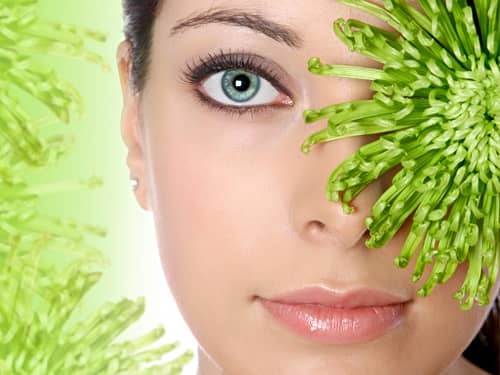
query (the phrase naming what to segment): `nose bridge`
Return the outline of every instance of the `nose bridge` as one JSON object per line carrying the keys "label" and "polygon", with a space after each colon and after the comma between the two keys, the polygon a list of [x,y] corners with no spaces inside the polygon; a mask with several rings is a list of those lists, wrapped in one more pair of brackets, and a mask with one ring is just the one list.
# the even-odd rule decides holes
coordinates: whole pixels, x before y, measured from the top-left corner
{"label": "nose bridge", "polygon": [[328,243],[340,246],[344,248],[350,248],[360,244],[358,243],[365,238],[366,231],[365,220],[370,214],[370,210],[373,204],[380,195],[382,190],[379,182],[375,181],[367,186],[351,203],[355,211],[349,214],[344,213],[341,203],[328,200],[326,188],[330,175],[337,166],[346,158],[367,142],[366,137],[357,137],[338,140],[313,146],[309,154],[303,156],[300,177],[296,183],[291,209],[291,218],[295,230],[303,240],[310,241]]}
{"label": "nose bridge", "polygon": [[[300,160],[300,176],[296,182],[296,189],[291,209],[291,214],[294,227],[301,237],[307,241],[332,242],[346,248],[354,246],[365,238],[366,230],[365,220],[370,214],[371,207],[382,193],[382,182],[376,180],[364,188],[354,199],[350,204],[354,209],[351,214],[345,214],[340,202],[329,201],[326,190],[329,177],[334,170],[341,162],[354,153],[363,145],[375,140],[376,136],[356,136],[313,145],[308,154],[303,154]],[[319,109],[333,104],[347,102],[354,100],[369,99],[373,94],[369,88],[369,83],[348,79],[337,79],[330,77],[314,77],[309,81],[310,87],[308,99],[312,105],[305,108]],[[314,123],[302,124],[299,132],[304,139],[327,126],[327,119],[321,119]],[[325,83],[324,78],[333,78],[330,84]]]}
{"label": "nose bridge", "polygon": [[[296,172],[292,200],[289,215],[294,229],[303,240],[311,242],[323,243],[344,248],[351,248],[360,244],[367,232],[365,220],[370,214],[371,208],[383,191],[383,183],[380,179],[372,182],[357,195],[350,204],[354,209],[352,213],[346,215],[340,202],[329,201],[327,195],[327,183],[331,174],[340,163],[364,145],[375,140],[377,136],[356,136],[313,145],[308,154],[302,154],[295,168]],[[305,108],[318,109],[331,105],[355,100],[370,99],[374,93],[369,89],[370,82],[350,79],[319,76],[309,77],[305,96],[308,103]],[[327,119],[321,119],[316,122],[305,124],[301,118],[302,123],[297,128],[301,143],[310,135],[325,128],[327,124]]]}

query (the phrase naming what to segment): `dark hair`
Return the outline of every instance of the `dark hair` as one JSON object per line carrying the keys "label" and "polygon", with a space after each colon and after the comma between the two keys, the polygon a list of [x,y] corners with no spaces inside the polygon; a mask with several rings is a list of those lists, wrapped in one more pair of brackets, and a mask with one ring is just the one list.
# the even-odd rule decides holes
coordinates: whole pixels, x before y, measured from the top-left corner
{"label": "dark hair", "polygon": [[494,375],[500,375],[500,294],[495,300],[491,311],[480,331],[464,352],[463,355],[471,362]]}
{"label": "dark hair", "polygon": [[[160,11],[161,7],[165,0],[123,0],[124,18],[124,32],[126,39],[130,41],[132,46],[131,57],[131,64],[132,84],[137,92],[142,91],[146,82],[149,64],[150,51],[152,42],[152,30],[156,16]],[[487,371],[495,375],[500,375],[500,296],[496,298],[491,311],[480,331],[464,352],[464,357],[473,363]]]}
{"label": "dark hair", "polygon": [[131,78],[133,87],[136,93],[143,90],[147,78],[150,61],[150,53],[152,42],[152,33],[154,22],[164,0],[122,0],[124,15],[124,33],[126,38],[131,44]]}

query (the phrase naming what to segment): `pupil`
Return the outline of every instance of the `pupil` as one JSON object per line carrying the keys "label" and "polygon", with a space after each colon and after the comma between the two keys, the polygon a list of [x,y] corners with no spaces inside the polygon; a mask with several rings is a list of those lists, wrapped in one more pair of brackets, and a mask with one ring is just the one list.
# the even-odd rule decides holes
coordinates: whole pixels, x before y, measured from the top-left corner
{"label": "pupil", "polygon": [[243,91],[247,90],[250,86],[250,80],[246,75],[240,74],[234,78],[233,85],[235,89],[239,91]]}

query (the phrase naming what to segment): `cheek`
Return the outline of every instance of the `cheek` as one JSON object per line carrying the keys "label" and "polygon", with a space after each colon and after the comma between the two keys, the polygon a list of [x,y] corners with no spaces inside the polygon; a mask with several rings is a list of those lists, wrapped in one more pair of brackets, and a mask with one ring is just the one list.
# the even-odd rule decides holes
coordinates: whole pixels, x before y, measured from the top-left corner
{"label": "cheek", "polygon": [[[468,269],[467,263],[462,263],[457,268],[452,277],[443,284],[438,284],[427,297],[419,297],[416,292],[422,287],[427,280],[431,272],[431,265],[427,266],[420,280],[414,283],[409,281],[413,289],[413,302],[409,309],[408,320],[404,333],[404,340],[400,350],[404,353],[414,353],[416,357],[421,356],[429,359],[429,369],[437,369],[459,357],[474,338],[491,310],[491,306],[480,307],[475,303],[471,309],[466,311],[460,309],[460,301],[452,297],[460,289],[465,279]],[[393,247],[399,252],[403,245],[411,225],[409,220],[394,239]],[[411,280],[418,256],[418,250],[406,268],[401,270],[406,276],[407,280]],[[492,301],[498,295],[500,287],[500,277],[491,291]]]}
{"label": "cheek", "polygon": [[[262,229],[263,216],[270,214],[264,207],[271,207],[275,192],[269,190],[269,178],[263,175],[273,168],[269,164],[269,155],[257,152],[237,152],[231,140],[215,135],[200,136],[193,125],[182,126],[187,119],[170,118],[166,121],[155,121],[147,126],[157,126],[149,135],[148,158],[153,210],[160,253],[166,278],[180,310],[200,342],[207,341],[203,334],[223,332],[227,320],[213,318],[220,316],[221,312],[245,307],[246,298],[250,299],[253,293],[252,270],[260,264],[255,252],[256,245],[265,241],[257,235]],[[216,130],[221,126],[212,120],[195,119],[193,115],[188,121]],[[158,124],[167,124],[169,128],[159,129]],[[238,315],[227,313],[227,318]],[[263,198],[262,190],[268,192]]]}
{"label": "cheek", "polygon": [[[476,335],[489,313],[491,306],[481,307],[476,304],[469,310],[461,310],[459,306],[460,301],[455,299],[453,295],[462,285],[468,270],[467,262],[458,267],[454,274],[446,283],[437,285],[428,297],[421,297],[416,294],[417,290],[423,285],[430,273],[430,269],[426,270],[420,280],[414,284],[414,301],[409,315],[410,319],[408,323],[409,328],[408,341],[415,348],[421,347],[423,351],[430,353],[427,357],[436,359],[435,368],[439,368],[440,364],[449,363],[460,356]],[[499,279],[492,291],[493,296],[498,295]],[[413,268],[416,260],[414,260],[407,266]]]}
{"label": "cheek", "polygon": [[[174,290],[185,288],[189,283],[193,290],[202,287],[206,290],[221,283],[227,278],[231,278],[231,262],[240,255],[236,252],[242,247],[232,247],[233,238],[240,233],[239,221],[234,219],[244,215],[246,211],[240,196],[238,181],[240,176],[233,171],[229,172],[223,162],[214,160],[214,154],[201,144],[191,144],[171,137],[162,147],[152,147],[154,164],[152,173],[154,196],[154,210],[160,249],[169,281]],[[211,293],[200,293],[197,298],[204,298]],[[234,212],[239,207],[242,212]],[[227,176],[233,176],[230,181]]]}

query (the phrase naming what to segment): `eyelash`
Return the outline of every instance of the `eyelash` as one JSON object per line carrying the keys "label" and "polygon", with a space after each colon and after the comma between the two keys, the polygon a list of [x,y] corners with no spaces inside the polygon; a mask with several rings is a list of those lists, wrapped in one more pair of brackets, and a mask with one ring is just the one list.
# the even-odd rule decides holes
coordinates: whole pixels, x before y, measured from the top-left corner
{"label": "eyelash", "polygon": [[[231,70],[240,69],[253,74],[256,74],[267,80],[279,91],[283,92],[293,100],[291,93],[281,83],[277,73],[263,62],[258,62],[261,58],[254,54],[242,51],[238,53],[225,52],[221,49],[217,54],[208,54],[207,58],[199,57],[199,63],[193,67],[188,63],[186,68],[182,73],[182,81],[191,85],[197,85],[207,77],[225,70]],[[268,110],[275,110],[277,105],[241,106],[230,106],[218,102],[209,98],[198,90],[195,90],[196,97],[201,104],[206,105],[211,109],[226,112],[237,117],[247,114],[251,115]]]}

